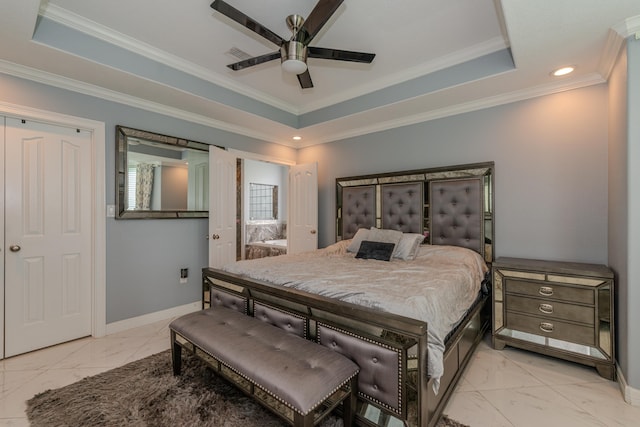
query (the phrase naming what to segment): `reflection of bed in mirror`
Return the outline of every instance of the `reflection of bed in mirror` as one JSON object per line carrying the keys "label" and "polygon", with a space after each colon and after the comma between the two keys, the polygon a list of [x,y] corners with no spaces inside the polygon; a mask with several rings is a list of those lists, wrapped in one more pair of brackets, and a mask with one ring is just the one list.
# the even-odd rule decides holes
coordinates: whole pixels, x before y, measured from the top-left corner
{"label": "reflection of bed in mirror", "polygon": [[[484,280],[493,251],[493,163],[479,164],[337,179],[337,243],[312,253],[239,262],[219,269],[203,269],[204,306],[224,305],[234,298],[246,298],[249,315],[254,302],[266,303],[288,316],[307,319],[310,338],[340,352],[355,361],[361,368],[358,381],[358,420],[361,425],[379,425],[434,426],[474,350],[488,326],[489,308]],[[397,239],[388,252],[390,262],[359,258],[370,244],[353,244],[364,234],[373,244],[384,243],[387,235]],[[435,294],[450,295],[454,287],[462,289],[464,296],[445,303]],[[430,245],[412,246],[424,236]],[[430,276],[438,276],[439,285],[428,281]],[[394,252],[402,247],[405,258]],[[470,270],[461,270],[462,264],[468,265]]]}
{"label": "reflection of bed in mirror", "polygon": [[286,222],[278,220],[251,220],[246,222],[245,229],[246,242],[245,247],[244,259],[254,259],[272,256],[282,255],[287,253],[286,227]]}
{"label": "reflection of bed in mirror", "polygon": [[251,242],[246,245],[246,259],[253,259],[283,255],[287,253],[287,239],[276,239],[274,240],[267,240]]}

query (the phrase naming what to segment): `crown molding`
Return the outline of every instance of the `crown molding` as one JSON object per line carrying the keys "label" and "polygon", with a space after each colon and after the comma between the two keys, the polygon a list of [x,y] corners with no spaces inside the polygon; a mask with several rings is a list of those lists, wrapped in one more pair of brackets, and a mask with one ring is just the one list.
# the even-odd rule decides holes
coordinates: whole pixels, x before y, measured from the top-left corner
{"label": "crown molding", "polygon": [[369,126],[362,127],[345,132],[332,134],[306,142],[297,142],[281,141],[271,135],[254,131],[241,126],[233,125],[183,110],[170,107],[99,87],[12,63],[0,59],[0,72],[17,77],[95,97],[198,124],[264,141],[297,149],[341,140],[447,117],[538,97],[594,85],[606,82],[600,74],[594,73],[565,82],[539,86],[444,108],[388,121],[377,122]]}
{"label": "crown molding", "polygon": [[598,66],[598,70],[605,80],[608,80],[612,71],[621,49],[625,40],[626,39],[640,31],[640,15],[638,16],[628,18],[610,28],[605,46]]}
{"label": "crown molding", "polygon": [[438,58],[434,60],[393,74],[343,92],[335,96],[322,99],[317,102],[308,104],[301,109],[300,114],[304,114],[361,96],[379,90],[417,78],[421,77],[446,68],[453,66],[508,48],[509,46],[502,37],[497,37]]}
{"label": "crown molding", "polygon": [[356,137],[368,134],[425,122],[437,119],[480,110],[543,96],[581,88],[607,82],[597,73],[592,73],[584,76],[560,83],[547,84],[473,101],[414,115],[392,120],[380,122],[368,126],[329,136],[323,139],[317,139],[311,143],[299,143],[299,148]]}
{"label": "crown molding", "polygon": [[264,141],[296,148],[296,144],[275,140],[272,135],[255,131],[241,126],[234,125],[180,109],[171,107],[100,87],[13,63],[0,59],[0,73],[2,73],[55,87],[141,109],[198,124]]}
{"label": "crown molding", "polygon": [[90,20],[49,2],[44,2],[40,10],[40,15],[55,22],[147,58],[237,93],[295,115],[300,114],[299,109],[294,105],[284,102],[280,99],[237,83],[231,79],[222,77],[203,67],[176,56]]}
{"label": "crown molding", "polygon": [[74,13],[54,4],[44,2],[40,10],[40,15],[55,22],[114,45],[222,87],[295,115],[301,115],[351,99],[447,68],[509,47],[508,43],[500,36],[436,59],[432,61],[401,71],[386,77],[318,101],[299,108],[276,97],[251,89],[239,84],[231,79],[222,77],[205,68],[168,53]]}

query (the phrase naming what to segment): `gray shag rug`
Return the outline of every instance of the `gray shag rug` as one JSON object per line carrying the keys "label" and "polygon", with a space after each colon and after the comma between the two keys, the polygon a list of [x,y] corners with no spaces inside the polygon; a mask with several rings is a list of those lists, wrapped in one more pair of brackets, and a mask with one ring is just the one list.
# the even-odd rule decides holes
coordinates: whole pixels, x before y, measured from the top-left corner
{"label": "gray shag rug", "polygon": [[[166,351],[82,380],[62,388],[43,392],[35,396],[27,402],[27,415],[32,427],[76,427],[111,426],[151,427],[174,426],[207,427],[282,427],[286,425],[277,417],[245,395],[230,383],[214,374],[205,363],[183,351],[182,374],[176,377],[172,374],[170,351]],[[342,420],[332,416],[322,422],[321,427],[342,427]],[[466,427],[444,416],[436,427]]]}

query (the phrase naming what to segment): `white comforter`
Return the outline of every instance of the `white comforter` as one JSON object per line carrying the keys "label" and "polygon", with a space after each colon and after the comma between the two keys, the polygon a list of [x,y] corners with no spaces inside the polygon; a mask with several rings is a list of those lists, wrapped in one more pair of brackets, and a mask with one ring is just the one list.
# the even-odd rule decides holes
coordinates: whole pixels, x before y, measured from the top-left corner
{"label": "white comforter", "polygon": [[428,375],[438,380],[443,373],[444,338],[460,320],[477,297],[487,266],[480,255],[468,249],[450,246],[421,246],[417,258],[412,261],[397,260],[385,261],[357,259],[354,253],[345,252],[350,241],[343,241],[326,248],[307,253],[242,261],[224,266],[222,270],[275,284],[293,288],[424,321],[428,323]]}

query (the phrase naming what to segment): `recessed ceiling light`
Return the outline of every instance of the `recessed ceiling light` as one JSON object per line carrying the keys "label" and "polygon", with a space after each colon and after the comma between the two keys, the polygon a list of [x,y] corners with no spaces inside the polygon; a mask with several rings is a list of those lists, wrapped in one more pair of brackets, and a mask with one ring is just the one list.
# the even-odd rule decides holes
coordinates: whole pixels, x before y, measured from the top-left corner
{"label": "recessed ceiling light", "polygon": [[551,73],[552,75],[557,77],[564,76],[571,73],[575,70],[575,66],[566,66],[555,70]]}
{"label": "recessed ceiling light", "polygon": [[293,136],[293,138],[292,139],[296,141],[298,141],[302,139],[302,137],[300,136]]}

